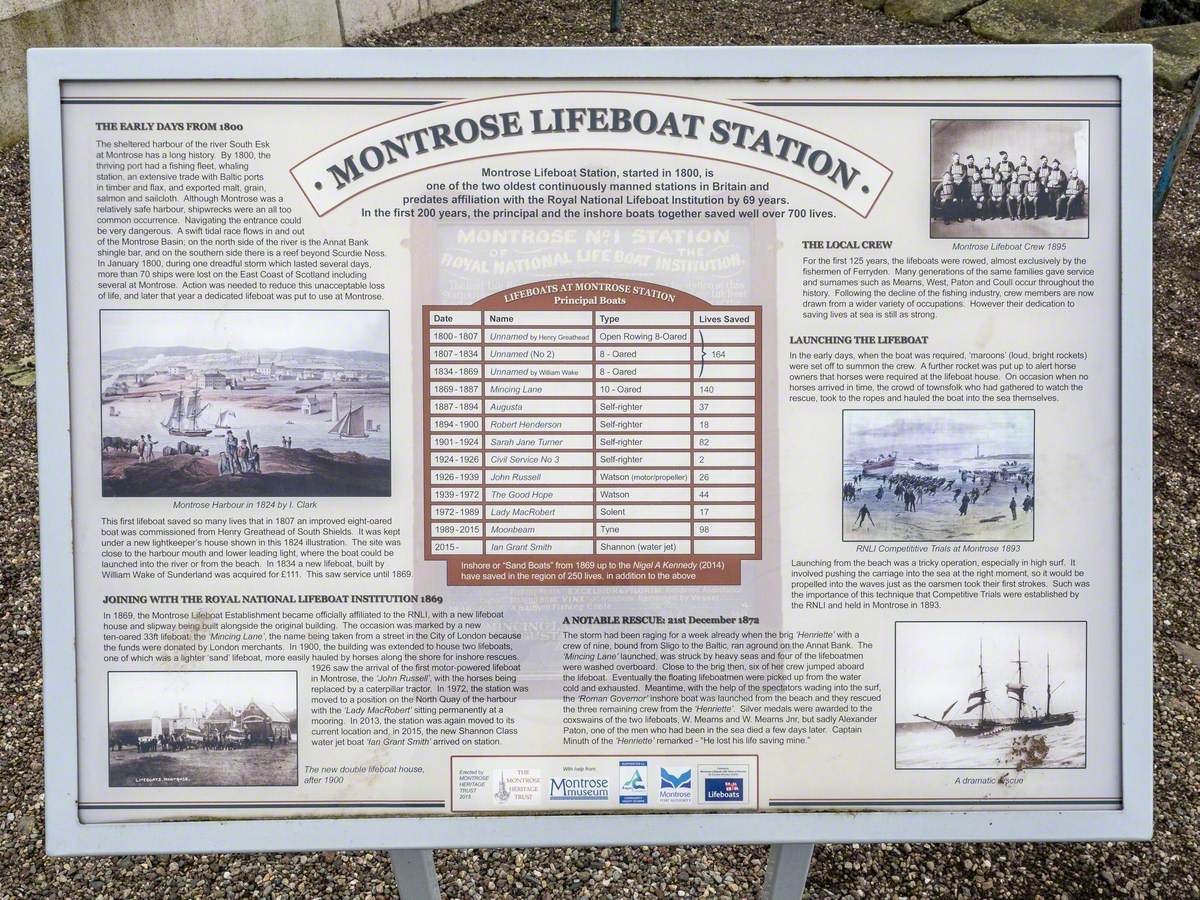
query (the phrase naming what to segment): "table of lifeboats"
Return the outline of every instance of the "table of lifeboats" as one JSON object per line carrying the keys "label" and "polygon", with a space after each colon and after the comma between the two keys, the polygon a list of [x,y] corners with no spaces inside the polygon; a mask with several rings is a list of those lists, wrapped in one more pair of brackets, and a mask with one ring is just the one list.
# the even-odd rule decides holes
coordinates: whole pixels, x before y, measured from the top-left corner
{"label": "table of lifeboats", "polygon": [[424,306],[426,559],[447,561],[447,584],[737,584],[741,560],[761,558],[761,307],[714,305],[680,292],[627,282],[620,285],[553,285],[499,293],[469,306]]}

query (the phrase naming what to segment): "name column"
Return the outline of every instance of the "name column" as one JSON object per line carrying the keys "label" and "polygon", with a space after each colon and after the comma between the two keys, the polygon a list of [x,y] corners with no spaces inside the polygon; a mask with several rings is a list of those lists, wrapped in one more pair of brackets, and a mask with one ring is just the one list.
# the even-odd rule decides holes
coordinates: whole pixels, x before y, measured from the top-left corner
{"label": "name column", "polygon": [[593,331],[590,311],[483,311],[484,338],[485,418],[484,436],[486,551],[489,556],[562,555],[590,555],[593,551],[593,442],[592,357]]}

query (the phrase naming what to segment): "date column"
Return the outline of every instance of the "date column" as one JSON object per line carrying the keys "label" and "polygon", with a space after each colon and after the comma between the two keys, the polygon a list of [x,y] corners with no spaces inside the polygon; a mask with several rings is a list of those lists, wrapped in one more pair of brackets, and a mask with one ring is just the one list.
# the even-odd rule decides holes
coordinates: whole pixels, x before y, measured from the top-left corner
{"label": "date column", "polygon": [[483,530],[482,445],[483,412],[482,401],[482,347],[481,312],[466,310],[439,310],[435,307],[426,310],[427,355],[429,395],[425,398],[428,415],[428,443],[426,450],[427,494],[429,529],[427,555],[431,557],[477,555],[484,552]]}

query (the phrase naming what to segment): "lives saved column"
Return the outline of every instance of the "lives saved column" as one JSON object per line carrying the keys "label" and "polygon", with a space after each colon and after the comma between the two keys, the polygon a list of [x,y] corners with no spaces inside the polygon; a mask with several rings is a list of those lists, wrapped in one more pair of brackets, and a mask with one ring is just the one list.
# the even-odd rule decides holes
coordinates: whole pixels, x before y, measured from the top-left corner
{"label": "lives saved column", "polygon": [[759,488],[757,466],[757,358],[759,350],[756,310],[693,311],[692,451],[693,483],[694,551],[698,554],[728,554],[752,556],[757,554],[757,504]]}
{"label": "lives saved column", "polygon": [[669,311],[596,312],[597,497],[597,552],[604,554],[691,554],[691,440],[689,359],[691,355],[690,312]]}

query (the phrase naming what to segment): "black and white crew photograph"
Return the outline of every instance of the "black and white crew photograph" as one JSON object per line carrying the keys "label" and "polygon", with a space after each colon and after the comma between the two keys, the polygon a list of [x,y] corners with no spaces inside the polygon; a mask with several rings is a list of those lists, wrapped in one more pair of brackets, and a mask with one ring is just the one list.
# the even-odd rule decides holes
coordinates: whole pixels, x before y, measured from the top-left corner
{"label": "black and white crew photograph", "polygon": [[297,677],[296,671],[165,671],[161,672],[110,672],[108,676],[109,787],[294,786],[298,784]]}
{"label": "black and white crew photograph", "polygon": [[1087,238],[1089,234],[1089,121],[1082,120],[955,119],[930,122],[930,238]]}
{"label": "black and white crew photograph", "polygon": [[900,769],[979,769],[1082,768],[1086,766],[1086,621],[899,621],[895,627],[895,768]]}

